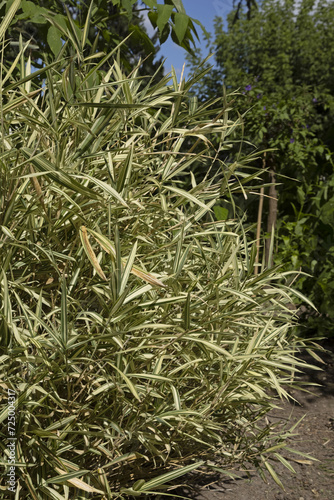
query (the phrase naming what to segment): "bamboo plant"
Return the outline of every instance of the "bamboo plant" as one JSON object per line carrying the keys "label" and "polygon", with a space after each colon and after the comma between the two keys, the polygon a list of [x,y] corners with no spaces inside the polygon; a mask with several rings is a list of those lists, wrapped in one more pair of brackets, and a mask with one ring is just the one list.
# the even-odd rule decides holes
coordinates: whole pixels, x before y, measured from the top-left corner
{"label": "bamboo plant", "polygon": [[[288,306],[299,293],[288,286],[290,274],[260,266],[255,276],[256,244],[248,239],[244,220],[216,220],[213,209],[220,199],[247,190],[247,182],[262,175],[252,169],[251,157],[230,158],[226,155],[240,122],[229,120],[234,92],[199,106],[188,93],[202,75],[178,82],[174,72],[158,83],[138,76],[138,68],[125,75],[117,59],[117,51],[109,55],[93,54],[86,58],[69,29],[63,33],[65,43],[56,61],[33,73],[23,44],[16,62],[8,68],[3,54],[1,70],[0,207],[0,266],[1,396],[3,404],[9,387],[17,392],[16,451],[17,488],[20,499],[127,498],[167,493],[179,477],[196,469],[231,473],[237,467],[256,466],[260,472],[267,471],[280,484],[274,469],[275,460],[291,467],[282,455],[289,432],[265,421],[264,416],[289,395],[288,388],[298,386],[297,374],[307,365],[297,357],[306,342],[294,336],[295,313]],[[0,413],[2,462],[7,465],[8,451],[6,447],[8,407],[4,404]],[[199,182],[192,172],[199,165],[206,166],[207,175]],[[0,27],[2,38],[10,21],[10,11]],[[0,486],[6,498],[6,468]],[[219,149],[212,147],[211,137],[220,137]]]}

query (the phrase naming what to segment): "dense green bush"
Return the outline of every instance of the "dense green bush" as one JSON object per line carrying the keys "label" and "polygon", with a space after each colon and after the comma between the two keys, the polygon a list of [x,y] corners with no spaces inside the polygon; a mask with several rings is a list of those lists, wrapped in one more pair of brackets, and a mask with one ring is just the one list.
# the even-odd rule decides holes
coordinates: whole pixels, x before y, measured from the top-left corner
{"label": "dense green bush", "polygon": [[[188,94],[194,81],[179,83],[166,77],[158,85],[137,76],[137,70],[126,76],[111,55],[109,72],[101,73],[99,56],[83,59],[78,46],[75,57],[60,59],[33,76],[27,64],[21,64],[21,80],[14,81],[14,68],[3,66],[0,156],[0,265],[1,397],[4,404],[8,387],[17,392],[16,423],[16,470],[19,497],[33,499],[103,498],[123,498],[159,491],[179,476],[201,466],[226,471],[251,463],[279,481],[272,467],[273,461],[284,461],[279,452],[288,434],[262,419],[280,398],[288,397],[287,388],[296,384],[295,376],[305,364],[296,357],[305,342],[293,336],[294,313],[288,307],[295,292],[289,286],[289,275],[270,268],[254,276],[255,245],[247,239],[242,223],[233,220],[216,222],[212,209],[220,198],[237,186],[246,192],[247,182],[260,174],[247,170],[248,161],[222,163],[209,138],[220,136],[220,149],[230,147],[229,135],[239,124],[228,119],[229,99],[216,101],[217,115],[207,119],[206,105],[196,106]],[[2,462],[7,465],[8,406],[4,405],[0,415]],[[197,185],[190,166],[198,161],[207,167],[207,176]],[[6,467],[2,473],[2,494],[7,496]],[[190,176],[192,188],[186,192],[181,177]],[[184,141],[191,140],[193,149],[180,154]],[[219,161],[214,177],[209,169]]]}

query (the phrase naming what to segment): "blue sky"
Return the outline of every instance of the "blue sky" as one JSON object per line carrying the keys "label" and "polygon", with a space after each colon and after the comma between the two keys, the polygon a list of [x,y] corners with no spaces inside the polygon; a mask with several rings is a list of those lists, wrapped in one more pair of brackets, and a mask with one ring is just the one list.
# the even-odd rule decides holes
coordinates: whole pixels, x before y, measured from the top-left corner
{"label": "blue sky", "polygon": [[[225,20],[228,13],[232,8],[233,0],[183,0],[183,4],[188,15],[193,18],[200,20],[208,32],[213,32],[213,23],[215,16],[220,16]],[[158,56],[162,56],[167,59],[165,63],[165,68],[167,74],[173,65],[177,72],[177,75],[180,76],[183,64],[185,60],[186,51],[174,43],[169,36],[169,38],[161,47]],[[201,43],[195,44],[202,48],[203,55],[207,56],[207,52],[205,48],[205,43],[201,36]],[[200,37],[202,29],[199,26],[195,25]],[[148,29],[149,34],[153,32]],[[185,76],[187,76],[187,72],[185,69]],[[149,27],[147,22],[147,28]]]}

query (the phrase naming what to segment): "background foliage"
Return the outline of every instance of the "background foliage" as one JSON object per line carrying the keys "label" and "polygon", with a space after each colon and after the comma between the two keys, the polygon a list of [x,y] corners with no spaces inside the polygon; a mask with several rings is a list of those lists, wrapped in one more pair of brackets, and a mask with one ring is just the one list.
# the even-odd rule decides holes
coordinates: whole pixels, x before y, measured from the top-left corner
{"label": "background foliage", "polygon": [[[315,276],[311,278],[302,277],[296,285],[313,300],[322,314],[321,318],[309,318],[307,325],[329,335],[333,325],[333,312],[330,306],[334,294],[333,255],[333,165],[332,161],[333,141],[333,118],[334,6],[332,2],[315,2],[311,0],[278,2],[274,0],[263,0],[249,17],[242,8],[231,13],[225,29],[221,19],[216,20],[214,40],[211,46],[215,54],[215,68],[198,87],[197,91],[202,98],[222,92],[222,84],[234,89],[241,88],[238,109],[245,117],[244,138],[261,149],[275,149],[267,152],[266,161],[269,181],[278,182],[277,189],[267,190],[264,206],[268,225],[264,228],[269,248],[269,236],[273,225],[277,227],[278,245],[275,252],[275,262],[284,264],[286,269],[300,269]],[[254,197],[242,205],[248,211],[249,221],[255,221],[257,216],[254,209]],[[190,59],[193,64],[198,64],[200,56]]]}
{"label": "background foliage", "polygon": [[[22,0],[15,16],[15,22],[9,29],[7,37],[11,37],[10,46],[6,52],[8,58],[14,60],[18,52],[19,36],[24,43],[30,41],[27,50],[35,67],[39,67],[46,60],[50,61],[59,54],[68,36],[77,43],[82,40],[84,55],[101,52],[107,53],[122,42],[120,49],[120,55],[122,63],[129,71],[138,63],[140,58],[146,62],[140,66],[143,75],[154,74],[161,62],[155,62],[154,57],[157,51],[157,42],[163,43],[170,35],[175,43],[190,51],[194,44],[194,38],[198,38],[195,24],[204,29],[200,22],[189,17],[186,13],[181,0],[165,0],[162,4],[155,0],[144,0],[140,2],[133,0],[101,0],[61,2],[57,0],[43,0],[37,3],[27,0]],[[156,31],[152,38],[148,36],[144,22],[143,13],[148,14],[147,20]],[[0,7],[0,14],[4,15],[14,1],[3,1]]]}

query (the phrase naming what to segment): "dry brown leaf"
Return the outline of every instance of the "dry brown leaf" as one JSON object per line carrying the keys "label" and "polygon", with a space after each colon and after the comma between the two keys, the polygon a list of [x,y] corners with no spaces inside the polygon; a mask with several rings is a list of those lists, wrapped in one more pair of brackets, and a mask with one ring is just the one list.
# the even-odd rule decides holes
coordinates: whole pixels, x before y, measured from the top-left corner
{"label": "dry brown leaf", "polygon": [[85,250],[93,266],[98,274],[103,280],[107,281],[107,279],[101,267],[91,246],[88,238],[87,231],[85,226],[81,226],[80,231],[81,239]]}
{"label": "dry brown leaf", "polygon": [[150,273],[141,271],[133,267],[131,270],[131,273],[142,279],[152,285],[167,288],[167,286],[158,279],[156,278],[151,274]]}
{"label": "dry brown leaf", "polygon": [[289,460],[291,460],[297,463],[305,465],[312,465],[315,463],[311,460],[297,459],[292,458]]}

